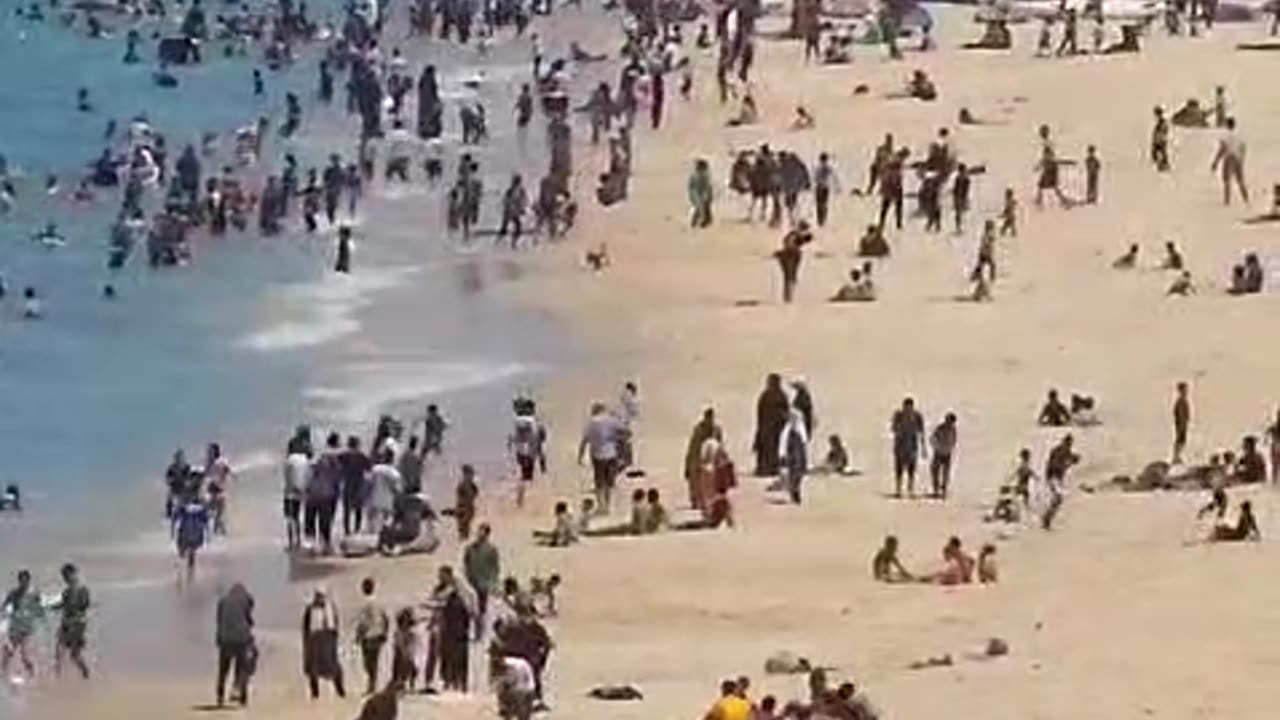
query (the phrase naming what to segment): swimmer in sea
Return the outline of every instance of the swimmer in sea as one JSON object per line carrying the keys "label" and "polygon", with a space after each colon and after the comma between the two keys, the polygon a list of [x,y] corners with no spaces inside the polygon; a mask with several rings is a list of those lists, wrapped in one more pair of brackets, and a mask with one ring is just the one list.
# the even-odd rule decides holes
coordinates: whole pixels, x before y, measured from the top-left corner
{"label": "swimmer in sea", "polygon": [[18,513],[22,511],[21,494],[20,488],[15,484],[8,484],[0,495],[0,511],[13,512]]}
{"label": "swimmer in sea", "polygon": [[89,98],[89,92],[87,88],[82,87],[77,90],[77,107],[78,111],[84,113],[90,112],[94,109]]}
{"label": "swimmer in sea", "polygon": [[23,318],[29,320],[37,320],[43,317],[43,307],[37,295],[35,288],[29,286],[24,289],[23,313]]}

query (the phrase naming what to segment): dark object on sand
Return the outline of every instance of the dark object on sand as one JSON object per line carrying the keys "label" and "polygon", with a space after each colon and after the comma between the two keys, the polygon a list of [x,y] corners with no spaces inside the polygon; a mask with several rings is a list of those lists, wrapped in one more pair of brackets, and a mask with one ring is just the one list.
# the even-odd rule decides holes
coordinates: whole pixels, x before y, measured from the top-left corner
{"label": "dark object on sand", "polygon": [[1280,51],[1280,41],[1264,41],[1240,43],[1236,45],[1236,50],[1249,51]]}
{"label": "dark object on sand", "polygon": [[157,49],[157,58],[162,65],[181,65],[201,62],[198,42],[184,37],[169,37],[160,40]]}
{"label": "dark object on sand", "polygon": [[588,697],[599,700],[608,701],[634,701],[643,700],[643,695],[640,690],[631,685],[605,685],[603,686],[598,686],[589,691]]}
{"label": "dark object on sand", "polygon": [[159,87],[168,88],[174,88],[178,87],[179,83],[178,79],[173,75],[165,71],[158,71],[152,74],[153,83]]}
{"label": "dark object on sand", "polygon": [[987,643],[984,653],[986,657],[1001,657],[1007,655],[1009,651],[1009,646],[1003,639],[999,638],[993,637]]}
{"label": "dark object on sand", "polygon": [[859,84],[854,87],[853,92],[854,95],[865,95],[870,93],[870,87],[866,84]]}
{"label": "dark object on sand", "polygon": [[765,660],[764,667],[765,673],[771,675],[782,675],[807,674],[813,670],[811,663],[805,658],[786,651],[782,651],[772,655]]}
{"label": "dark object on sand", "polygon": [[949,667],[955,664],[951,654],[946,654],[936,657],[931,657],[909,663],[907,668],[911,670],[918,670],[942,667]]}

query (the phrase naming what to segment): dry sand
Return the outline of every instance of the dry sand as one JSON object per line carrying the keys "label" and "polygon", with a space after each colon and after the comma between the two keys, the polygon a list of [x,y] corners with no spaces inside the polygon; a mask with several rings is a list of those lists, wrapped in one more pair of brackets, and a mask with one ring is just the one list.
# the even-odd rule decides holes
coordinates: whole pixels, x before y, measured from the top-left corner
{"label": "dry sand", "polygon": [[[838,668],[837,676],[855,679],[887,718],[921,720],[964,714],[987,719],[1274,718],[1270,684],[1280,653],[1264,639],[1280,629],[1276,505],[1270,490],[1257,492],[1264,543],[1189,547],[1199,495],[1070,495],[1055,533],[1015,527],[999,542],[1002,579],[997,587],[880,586],[869,578],[868,560],[887,531],[900,536],[909,569],[930,570],[949,534],[974,548],[997,535],[979,520],[1021,446],[1033,448],[1038,464],[1061,432],[1036,429],[1033,416],[1047,387],[1088,392],[1100,399],[1102,426],[1075,432],[1083,459],[1070,484],[1099,481],[1168,454],[1173,384],[1189,380],[1195,409],[1189,456],[1197,459],[1263,428],[1274,408],[1275,294],[1233,299],[1221,292],[1231,265],[1247,249],[1273,258],[1279,248],[1275,226],[1245,227],[1242,207],[1222,208],[1210,162],[1215,131],[1175,132],[1172,174],[1158,175],[1145,159],[1152,105],[1174,106],[1224,83],[1247,140],[1255,212],[1265,211],[1280,152],[1269,123],[1278,109],[1273,56],[1232,52],[1235,38],[1258,35],[1258,26],[1219,28],[1209,40],[1152,40],[1141,56],[1033,61],[1029,35],[1012,54],[963,53],[947,49],[977,32],[964,9],[944,12],[940,51],[893,64],[865,47],[852,67],[804,67],[798,44],[761,43],[755,86],[764,121],[753,128],[728,130],[714,96],[712,57],[699,58],[697,98],[689,105],[672,96],[669,125],[657,136],[639,130],[630,202],[605,211],[588,202],[574,241],[527,261],[537,267],[512,293],[563,314],[596,348],[591,367],[546,389],[553,434],[553,481],[518,515],[507,498],[489,500],[507,568],[523,574],[557,571],[566,577],[550,677],[555,718],[672,718],[701,716],[722,677],[750,674],[754,693],[800,696],[803,679],[764,677],[764,657],[784,648]],[[704,404],[716,406],[739,467],[747,469],[755,396],[767,372],[806,377],[816,397],[820,431],[843,434],[863,477],[811,480],[803,508],[769,504],[753,478],[736,494],[737,530],[596,541],[559,551],[531,548],[526,531],[543,522],[554,499],[575,496],[587,476],[571,457],[586,405],[593,399],[613,400],[623,379],[639,381],[643,402],[638,444],[641,463],[672,503],[683,496],[680,474],[685,437]],[[777,303],[776,230],[740,222],[743,204],[721,189],[713,229],[690,231],[684,185],[692,156],[708,157],[718,180],[726,176],[732,149],[766,141],[813,159],[820,150],[833,153],[846,188],[863,184],[871,150],[887,130],[918,151],[944,126],[951,127],[961,158],[990,168],[976,181],[970,233],[926,236],[917,221],[890,237],[895,255],[876,269],[881,299],[872,305],[836,306],[823,302],[854,264],[853,245],[871,213],[870,201],[842,196],[806,258],[796,303]],[[961,437],[949,503],[889,501],[888,417],[904,393],[915,396],[930,425],[949,409],[958,414]],[[1035,127],[1051,125],[1063,156],[1080,159],[1087,144],[1097,144],[1104,164],[1100,207],[1032,209]],[[307,701],[298,667],[295,629],[272,633],[251,718],[354,718],[357,702]],[[1015,187],[1023,206],[1020,237],[1001,241],[995,303],[955,303],[974,255],[979,221],[995,213],[1004,187]],[[108,687],[95,717],[172,717],[212,694],[205,682],[158,687]],[[452,542],[434,558],[376,565],[390,600],[426,593],[435,565],[458,557]],[[1154,269],[1164,240],[1177,240],[1203,292],[1187,300],[1164,297],[1171,276]],[[407,701],[404,717],[491,717],[489,697]],[[942,91],[936,104],[882,100],[915,66],[927,69]],[[584,697],[591,685],[625,681],[644,689],[644,703],[595,703]],[[599,275],[582,270],[582,251],[607,240],[615,265]],[[1009,641],[1010,655],[990,662],[963,659],[995,635]],[[816,111],[819,127],[806,133],[786,130],[797,101]],[[1117,273],[1109,263],[1132,242],[1143,245],[1139,270]],[[908,662],[944,652],[957,656],[955,667],[911,672]],[[956,127],[961,105],[1002,125]],[[347,610],[360,567],[338,581]],[[1065,184],[1079,196],[1084,181],[1068,169]],[[604,160],[603,149],[582,172],[581,185]],[[870,84],[872,95],[853,97],[857,83]]]}

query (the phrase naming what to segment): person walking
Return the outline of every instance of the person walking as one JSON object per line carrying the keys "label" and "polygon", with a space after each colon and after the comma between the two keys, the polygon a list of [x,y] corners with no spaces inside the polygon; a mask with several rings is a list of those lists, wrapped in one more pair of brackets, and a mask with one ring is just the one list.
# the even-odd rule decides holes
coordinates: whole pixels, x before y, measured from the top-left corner
{"label": "person walking", "polygon": [[691,226],[696,229],[709,227],[712,223],[712,207],[714,196],[714,191],[708,162],[704,159],[699,159],[694,162],[694,167],[688,181],[688,198],[692,208]]}
{"label": "person walking", "polygon": [[373,578],[365,578],[361,584],[363,602],[358,613],[354,630],[356,643],[360,649],[367,682],[365,695],[372,695],[377,688],[380,660],[383,649],[387,642],[390,630],[390,622],[388,614],[375,598],[376,583]]}
{"label": "person walking", "polygon": [[803,255],[803,247],[813,239],[807,222],[802,220],[797,223],[795,227],[784,236],[781,248],[773,254],[778,263],[782,277],[782,299],[784,303],[791,303],[794,296],[795,288],[798,283],[798,275]]}
{"label": "person walking", "polygon": [[933,452],[930,464],[930,473],[933,497],[942,500],[947,499],[951,475],[953,455],[958,442],[957,421],[955,414],[950,412],[945,415],[943,422],[934,427],[930,437]]}
{"label": "person walking", "polygon": [[1249,196],[1244,176],[1244,164],[1246,149],[1245,143],[1239,136],[1236,129],[1236,121],[1232,116],[1224,120],[1224,132],[1211,165],[1211,172],[1220,168],[1224,205],[1231,205],[1231,187],[1234,182],[1243,201],[1248,204]]}
{"label": "person walking", "polygon": [[817,227],[825,227],[829,215],[830,199],[834,192],[839,192],[841,186],[837,173],[828,153],[824,152],[819,155],[818,161],[812,172],[816,220]]}
{"label": "person walking", "polygon": [[900,409],[893,414],[891,421],[892,440],[895,474],[895,498],[901,498],[903,480],[907,480],[907,488],[910,496],[914,497],[914,488],[917,460],[924,450],[921,440],[924,433],[924,419],[915,408],[914,400],[908,396],[903,401]]}
{"label": "person walking", "polygon": [[491,541],[491,528],[486,522],[478,526],[476,539],[465,548],[463,561],[465,577],[475,596],[475,636],[477,641],[483,637],[489,600],[492,594],[498,590],[501,576],[500,553]]}
{"label": "person walking", "polygon": [[254,599],[242,583],[237,582],[219,599],[216,610],[216,644],[218,651],[218,665],[216,685],[216,703],[219,708],[224,706],[226,681],[231,673],[233,681],[233,701],[242,706],[248,706],[250,681],[255,670],[257,652],[253,634],[254,622]]}
{"label": "person walking", "polygon": [[311,699],[319,698],[319,680],[324,679],[331,680],[338,698],[345,697],[342,666],[338,656],[339,630],[339,620],[337,608],[328,597],[328,591],[323,587],[318,587],[314,592],[312,599],[304,611],[302,621],[302,645],[303,671],[307,678]]}
{"label": "person walking", "polygon": [[88,615],[91,605],[90,591],[80,580],[78,570],[75,565],[68,563],[61,568],[61,575],[65,585],[57,605],[61,615],[57,635],[55,657],[55,675],[60,675],[64,659],[69,659],[85,679],[89,679],[90,671],[83,655],[87,640]]}

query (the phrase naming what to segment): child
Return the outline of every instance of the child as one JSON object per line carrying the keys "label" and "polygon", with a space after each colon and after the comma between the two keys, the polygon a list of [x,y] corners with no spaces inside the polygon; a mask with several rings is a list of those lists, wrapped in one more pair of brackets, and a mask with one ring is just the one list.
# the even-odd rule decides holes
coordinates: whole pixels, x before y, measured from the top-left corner
{"label": "child", "polygon": [[848,453],[841,438],[835,434],[829,435],[829,446],[824,465],[827,472],[844,475],[848,472],[850,462]]}
{"label": "child", "polygon": [[1101,169],[1101,163],[1096,151],[1096,146],[1088,145],[1085,161],[1086,181],[1086,198],[1085,202],[1090,205],[1098,203],[1100,171]]}
{"label": "child", "polygon": [[1001,221],[1000,236],[1008,236],[1017,237],[1017,202],[1013,188],[1007,188],[1004,195],[1003,206],[1001,212]]}
{"label": "child", "polygon": [[393,640],[392,683],[398,690],[412,690],[417,673],[415,659],[417,652],[416,618],[412,608],[406,607],[397,612]]}

